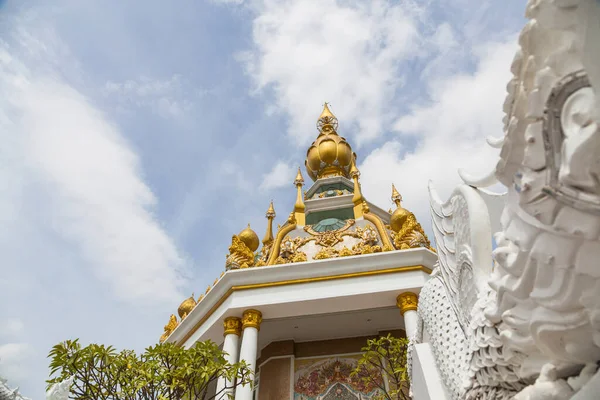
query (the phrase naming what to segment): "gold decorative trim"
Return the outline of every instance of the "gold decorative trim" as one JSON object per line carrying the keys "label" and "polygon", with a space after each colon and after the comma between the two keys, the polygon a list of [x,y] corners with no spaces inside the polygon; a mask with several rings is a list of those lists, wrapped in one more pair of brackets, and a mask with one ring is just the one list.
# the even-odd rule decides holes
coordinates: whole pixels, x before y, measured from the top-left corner
{"label": "gold decorative trim", "polygon": [[242,318],[242,324],[244,330],[249,327],[253,327],[260,331],[260,325],[262,321],[262,314],[260,311],[253,309],[249,309],[244,312]]}
{"label": "gold decorative trim", "polygon": [[383,223],[381,219],[376,215],[370,213],[367,207],[367,211],[363,215],[364,219],[374,224],[376,228],[383,243],[383,251],[390,251],[394,249],[394,247],[391,241]]}
{"label": "gold decorative trim", "polygon": [[411,292],[407,292],[400,294],[397,298],[397,306],[400,310],[401,315],[408,311],[417,311],[418,305],[418,296]]}
{"label": "gold decorative trim", "polygon": [[297,279],[253,284],[233,286],[228,290],[184,336],[176,345],[182,346],[229,297],[232,293],[239,291],[263,288],[274,287],[298,284],[327,281],[351,278],[389,274],[416,271],[421,271],[431,275],[431,269],[421,265],[416,265],[412,266],[407,266],[371,271],[364,271],[352,273],[326,276]]}
{"label": "gold decorative trim", "polygon": [[238,336],[240,336],[242,332],[242,321],[240,318],[236,317],[229,317],[224,319],[224,336],[226,336],[230,334],[234,334]]}
{"label": "gold decorative trim", "polygon": [[293,222],[288,225],[281,228],[278,232],[275,240],[271,249],[270,255],[267,261],[267,265],[273,265],[279,255],[280,250],[280,246],[285,236],[292,231],[297,227],[295,220],[293,217]]}

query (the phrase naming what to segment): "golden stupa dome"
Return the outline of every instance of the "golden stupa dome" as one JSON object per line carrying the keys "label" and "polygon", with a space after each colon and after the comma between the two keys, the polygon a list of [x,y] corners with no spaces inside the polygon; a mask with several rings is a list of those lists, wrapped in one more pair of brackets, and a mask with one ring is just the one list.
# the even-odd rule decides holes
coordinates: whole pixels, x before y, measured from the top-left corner
{"label": "golden stupa dome", "polygon": [[396,189],[394,184],[392,184],[392,193],[391,200],[396,204],[397,208],[392,214],[390,218],[390,225],[391,229],[395,232],[399,232],[402,228],[407,219],[412,213],[401,206],[402,197],[400,193]]}
{"label": "golden stupa dome", "polygon": [[253,252],[254,252],[258,249],[260,242],[258,237],[256,233],[250,228],[250,224],[247,225],[249,226],[238,234],[239,239]]}
{"label": "golden stupa dome", "polygon": [[196,305],[197,303],[193,295],[192,296],[183,301],[178,308],[178,313],[179,317],[183,319],[185,315],[186,316],[189,315]]}
{"label": "golden stupa dome", "polygon": [[337,134],[338,120],[330,111],[326,102],[323,111],[317,122],[317,127],[320,133],[308,150],[305,164],[308,175],[314,180],[330,176],[343,176],[350,178],[349,173],[353,159],[356,157],[346,139]]}

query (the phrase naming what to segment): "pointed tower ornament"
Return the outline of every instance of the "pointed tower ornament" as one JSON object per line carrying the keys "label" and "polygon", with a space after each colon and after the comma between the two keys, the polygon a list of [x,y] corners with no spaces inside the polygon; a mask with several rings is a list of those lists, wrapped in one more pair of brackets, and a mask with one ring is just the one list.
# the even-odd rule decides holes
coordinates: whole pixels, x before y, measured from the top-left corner
{"label": "pointed tower ornament", "polygon": [[330,110],[326,101],[324,104],[324,108],[322,112],[317,121],[317,128],[319,132],[326,133],[333,131],[337,131],[338,125],[338,119],[333,114]]}
{"label": "pointed tower ornament", "polygon": [[270,245],[272,243],[274,239],[273,232],[273,221],[276,216],[275,210],[274,209],[273,200],[271,200],[270,205],[267,211],[265,216],[268,220],[267,226],[267,230],[264,237],[262,241],[263,245],[266,246]]}
{"label": "pointed tower ornament", "polygon": [[304,180],[299,166],[297,175],[294,181],[294,185],[296,186],[297,190],[297,197],[296,202],[294,206],[294,214],[297,225],[305,226],[305,206],[302,193],[302,187],[304,184]]}
{"label": "pointed tower ornament", "polygon": [[395,186],[392,182],[392,194],[391,198],[394,203],[396,204],[397,208],[400,208],[401,206],[402,197],[395,187]]}
{"label": "pointed tower ornament", "polygon": [[337,131],[338,125],[338,120],[333,114],[329,108],[328,103],[325,103],[323,110],[317,121],[317,127],[319,131],[319,135],[308,149],[305,161],[306,170],[310,178],[314,181],[324,178],[340,176],[351,178],[349,173],[353,156],[353,151],[346,139],[338,135]]}

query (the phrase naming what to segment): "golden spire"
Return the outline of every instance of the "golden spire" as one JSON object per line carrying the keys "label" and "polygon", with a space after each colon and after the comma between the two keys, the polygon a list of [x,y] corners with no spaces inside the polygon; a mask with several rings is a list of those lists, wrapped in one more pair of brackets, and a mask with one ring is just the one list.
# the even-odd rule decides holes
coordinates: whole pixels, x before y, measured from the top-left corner
{"label": "golden spire", "polygon": [[269,208],[266,213],[266,215],[265,215],[268,220],[267,229],[264,239],[262,241],[263,245],[266,246],[272,243],[274,239],[273,234],[273,228],[272,230],[273,221],[276,216],[275,209],[274,211],[273,201],[271,200]]}
{"label": "golden spire", "polygon": [[351,146],[345,141],[347,140],[337,134],[338,122],[337,118],[333,115],[329,108],[328,103],[325,103],[323,110],[317,121],[317,127],[320,133],[317,138],[308,149],[305,164],[308,175],[314,182],[318,179],[336,176],[343,176],[350,179],[349,171],[353,155]]}
{"label": "golden spire", "polygon": [[363,207],[362,205],[365,200],[363,196],[361,191],[361,187],[359,181],[360,173],[356,165],[356,157],[354,154],[353,157],[352,162],[350,170],[350,175],[354,181],[354,194],[352,199],[354,206],[354,215],[355,219],[363,216]]}
{"label": "golden spire", "polygon": [[327,118],[336,118],[332,113],[329,108],[327,102],[324,103],[324,108],[320,116],[319,115],[319,120],[321,120]]}
{"label": "golden spire", "polygon": [[302,189],[303,183],[304,185],[304,180],[302,176],[300,167],[299,166],[297,175],[294,181],[294,185],[296,186],[297,190],[297,197],[296,202],[294,206],[294,215],[298,225],[305,225],[305,206],[303,200]]}
{"label": "golden spire", "polygon": [[395,186],[392,182],[392,194],[391,198],[394,203],[396,204],[397,208],[400,208],[401,206],[402,197],[395,187]]}

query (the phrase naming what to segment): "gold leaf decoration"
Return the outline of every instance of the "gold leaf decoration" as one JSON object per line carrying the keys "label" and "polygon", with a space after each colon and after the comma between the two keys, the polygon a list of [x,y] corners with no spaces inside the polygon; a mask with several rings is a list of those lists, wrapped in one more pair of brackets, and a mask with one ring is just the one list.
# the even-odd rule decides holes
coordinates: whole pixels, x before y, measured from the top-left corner
{"label": "gold leaf decoration", "polygon": [[226,261],[226,270],[245,268],[249,267],[254,266],[254,254],[247,246],[237,235],[232,235],[232,243],[229,249],[229,254]]}
{"label": "gold leaf decoration", "polygon": [[169,319],[168,323],[164,327],[164,332],[161,336],[160,339],[160,343],[162,343],[167,340],[167,339],[171,334],[177,327],[178,326],[178,322],[176,316],[172,314]]}

